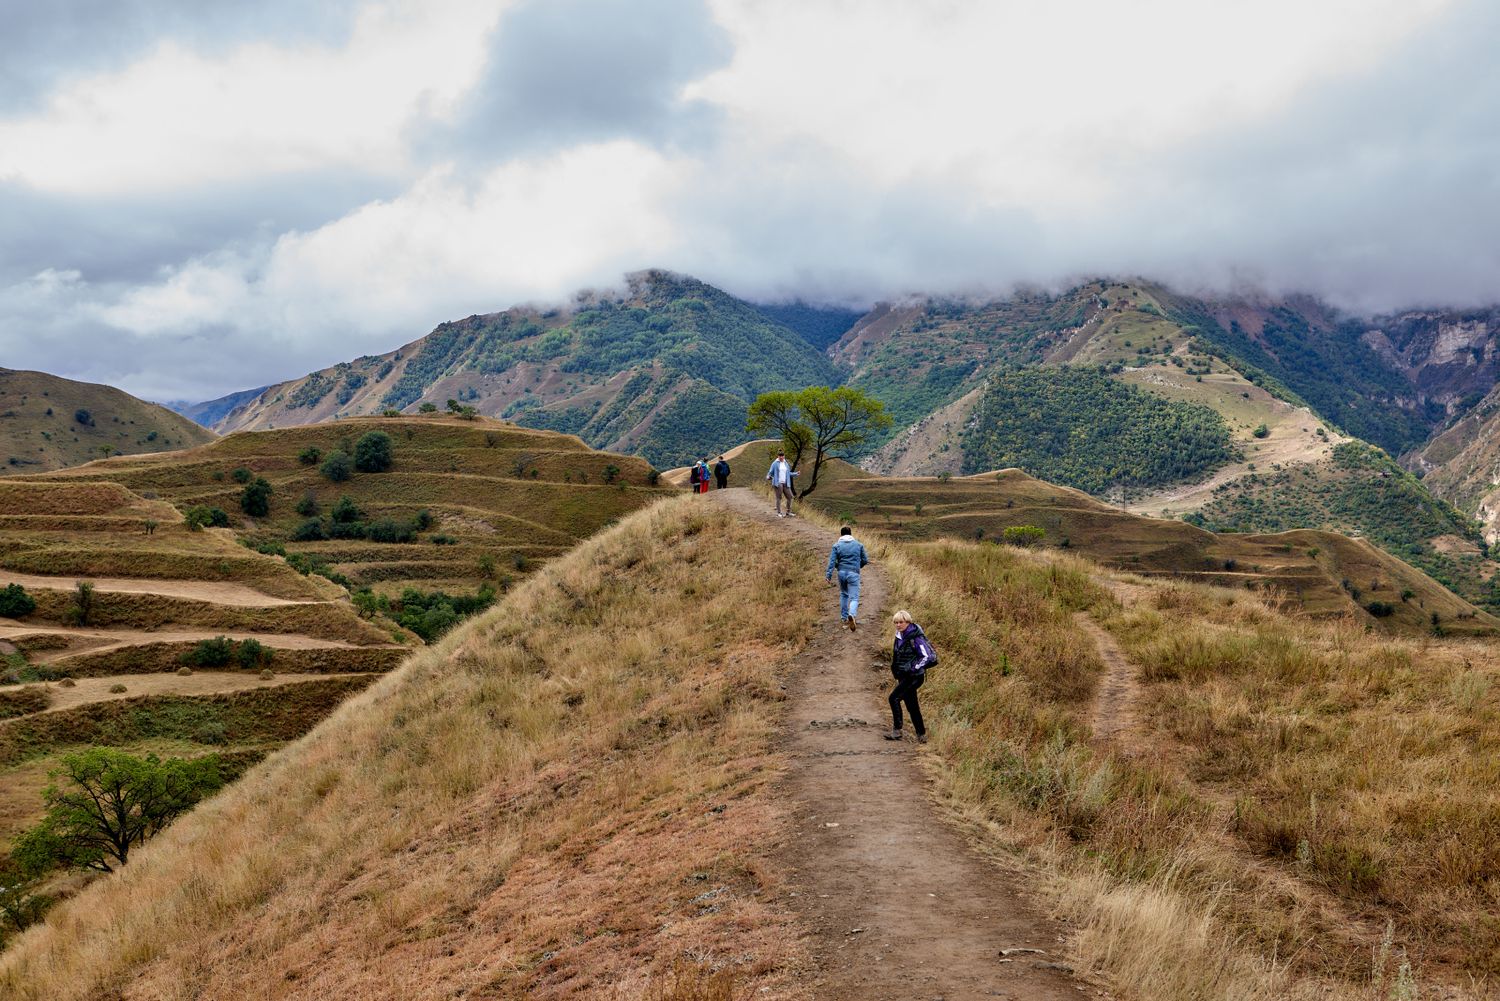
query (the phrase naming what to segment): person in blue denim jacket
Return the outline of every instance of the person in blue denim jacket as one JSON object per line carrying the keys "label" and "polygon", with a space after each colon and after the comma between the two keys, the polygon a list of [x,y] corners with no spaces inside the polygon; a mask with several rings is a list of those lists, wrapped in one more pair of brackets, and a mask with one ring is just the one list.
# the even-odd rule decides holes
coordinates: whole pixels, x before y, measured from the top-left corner
{"label": "person in blue denim jacket", "polygon": [[839,540],[833,546],[829,557],[825,577],[831,582],[836,571],[840,593],[841,622],[852,631],[857,630],[857,618],[860,589],[860,576],[862,568],[869,563],[864,546],[853,537],[851,527],[841,527]]}

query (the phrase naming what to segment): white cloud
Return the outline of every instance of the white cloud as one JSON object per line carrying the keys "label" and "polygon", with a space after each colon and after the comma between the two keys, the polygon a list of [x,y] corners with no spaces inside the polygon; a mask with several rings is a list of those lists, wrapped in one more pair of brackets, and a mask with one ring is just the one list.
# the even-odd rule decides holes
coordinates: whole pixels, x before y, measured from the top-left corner
{"label": "white cloud", "polygon": [[83,195],[167,191],[187,185],[218,184],[249,178],[339,167],[399,172],[407,162],[401,131],[413,117],[448,114],[479,76],[488,35],[502,11],[500,5],[473,0],[429,4],[404,1],[372,5],[359,18],[349,43],[338,50],[308,43],[289,48],[261,42],[241,47],[220,60],[169,43],[121,72],[74,81],[55,94],[41,113],[0,123],[0,177],[38,190]]}

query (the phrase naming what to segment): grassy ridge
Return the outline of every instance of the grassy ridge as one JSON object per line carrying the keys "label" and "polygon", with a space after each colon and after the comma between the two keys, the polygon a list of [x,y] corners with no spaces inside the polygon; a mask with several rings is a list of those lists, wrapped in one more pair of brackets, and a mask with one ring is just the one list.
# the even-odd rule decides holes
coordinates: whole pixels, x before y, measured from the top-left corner
{"label": "grassy ridge", "polygon": [[455,632],[142,849],[125,872],[94,884],[0,956],[0,991],[17,998],[77,999],[128,989],[145,994],[450,997],[460,988],[536,998],[642,996],[685,963],[681,997],[713,996],[704,957],[727,957],[744,990],[769,998],[800,997],[805,957],[792,916],[767,900],[779,877],[768,856],[787,822],[768,790],[783,761],[773,749],[780,679],[808,638],[820,583],[813,556],[764,530],[683,499],[632,516],[523,583],[494,611]]}

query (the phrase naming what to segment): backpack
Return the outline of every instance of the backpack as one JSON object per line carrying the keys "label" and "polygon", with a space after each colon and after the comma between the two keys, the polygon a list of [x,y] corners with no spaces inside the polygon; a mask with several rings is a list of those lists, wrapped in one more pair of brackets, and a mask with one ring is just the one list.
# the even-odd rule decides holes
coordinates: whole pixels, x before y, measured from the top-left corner
{"label": "backpack", "polygon": [[690,476],[690,483],[695,485],[701,483],[701,474],[699,464],[695,464],[691,467]]}
{"label": "backpack", "polygon": [[919,635],[917,643],[922,647],[925,647],[925,651],[928,657],[928,661],[923,671],[929,670],[939,664],[940,659],[935,649],[926,636],[924,632]]}

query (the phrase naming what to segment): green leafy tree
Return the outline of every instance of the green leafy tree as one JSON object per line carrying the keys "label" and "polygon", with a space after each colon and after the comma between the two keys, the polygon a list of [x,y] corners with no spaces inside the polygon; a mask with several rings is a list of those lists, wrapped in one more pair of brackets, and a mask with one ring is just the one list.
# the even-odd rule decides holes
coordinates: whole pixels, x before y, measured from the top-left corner
{"label": "green leafy tree", "polygon": [[893,422],[881,402],[850,386],[834,389],[824,386],[814,386],[797,391],[777,391],[761,394],[749,408],[747,431],[759,434],[770,432],[779,435],[795,470],[810,453],[813,464],[810,479],[797,493],[801,498],[814,492],[823,463],[829,458],[843,458]]}
{"label": "green leafy tree", "polygon": [[322,476],[333,482],[345,482],[352,476],[353,468],[353,461],[347,453],[341,450],[335,450],[322,464],[319,470]]}
{"label": "green leafy tree", "polygon": [[298,461],[305,465],[314,465],[318,463],[322,456],[321,450],[315,446],[309,446],[302,449],[298,454]]}
{"label": "green leafy tree", "polygon": [[424,414],[435,413],[438,409],[435,403],[429,402],[422,402],[419,407],[419,412]]}
{"label": "green leafy tree", "polygon": [[239,467],[231,472],[231,478],[237,483],[242,484],[247,484],[253,479],[253,474],[250,469],[243,467]]}
{"label": "green leafy tree", "polygon": [[363,519],[363,513],[350,496],[342,495],[331,510],[330,517],[335,523],[344,524],[353,524]]}
{"label": "green leafy tree", "polygon": [[1040,527],[1032,525],[1017,525],[1006,527],[1002,533],[1003,541],[1008,544],[1025,548],[1030,548],[1040,543],[1045,536],[1045,530]]}
{"label": "green leafy tree", "polygon": [[94,605],[95,586],[92,582],[84,581],[79,581],[76,585],[73,604],[64,612],[64,619],[67,624],[78,626],[90,626]]}
{"label": "green leafy tree", "polygon": [[245,486],[241,496],[240,502],[243,512],[252,517],[263,517],[269,514],[270,506],[270,498],[273,492],[272,485],[262,477],[257,477]]}
{"label": "green leafy tree", "polygon": [[392,452],[392,440],[388,434],[378,431],[371,431],[360,438],[355,447],[354,465],[357,470],[368,473],[384,472],[390,469],[393,461]]}
{"label": "green leafy tree", "polygon": [[160,760],[155,754],[141,758],[112,748],[96,747],[62,757],[60,768],[52,773],[53,782],[43,791],[47,811],[41,823],[18,838],[12,854],[27,872],[36,874],[58,865],[107,872],[127,863],[131,851],[223,784],[217,757]]}

